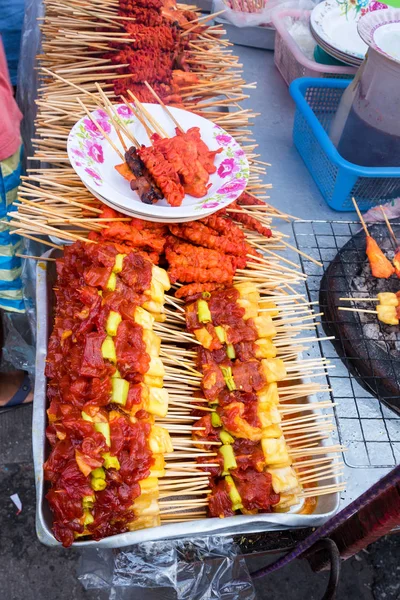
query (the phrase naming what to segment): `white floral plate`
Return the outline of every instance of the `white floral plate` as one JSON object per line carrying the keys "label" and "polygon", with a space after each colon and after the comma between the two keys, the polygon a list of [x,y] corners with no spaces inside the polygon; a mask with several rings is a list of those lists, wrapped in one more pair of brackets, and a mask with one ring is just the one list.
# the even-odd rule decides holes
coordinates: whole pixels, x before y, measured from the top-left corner
{"label": "white floral plate", "polygon": [[[142,214],[142,218],[177,219],[185,218],[192,220],[201,218],[230,204],[245,190],[249,174],[249,167],[246,155],[234,138],[218,126],[204,118],[184,110],[170,107],[171,112],[185,131],[194,126],[199,127],[202,138],[211,151],[222,147],[222,152],[215,157],[216,173],[210,176],[211,186],[207,195],[201,199],[186,195],[180,207],[171,207],[164,199],[153,205],[147,205],[141,202],[137,193],[132,191],[129,184],[113,167],[122,161],[115,151],[88,117],[84,117],[74,125],[68,137],[67,150],[71,164],[85,185],[97,190],[104,199],[109,201],[122,212],[126,210]],[[120,118],[140,143],[150,146],[150,141],[143,127],[125,105],[115,105]],[[146,108],[167,133],[171,136],[175,134],[175,125],[166,112],[161,106],[153,104],[143,104]],[[105,112],[99,109],[92,114],[103,129],[122,152],[122,148],[114,128]]]}
{"label": "white floral plate", "polygon": [[386,4],[373,0],[326,0],[315,6],[311,13],[310,24],[311,32],[316,34],[322,41],[326,51],[329,52],[329,47],[338,50],[341,54],[363,60],[367,51],[368,47],[359,34],[357,28],[357,24],[359,20],[364,14],[378,10],[387,8]]}
{"label": "white floral plate", "polygon": [[[87,189],[97,198],[103,203],[115,210],[119,212],[122,212],[128,216],[148,221],[160,223],[183,223],[193,221],[194,219],[190,217],[177,218],[175,217],[168,218],[168,219],[164,217],[160,218],[148,214],[144,215],[142,213],[136,212],[132,210],[125,209],[121,211],[120,207],[115,204],[111,201],[106,199],[99,194],[95,189],[87,185]],[[209,212],[201,215],[201,217],[195,217],[198,218],[204,218],[211,215],[216,209],[209,209]]]}
{"label": "white floral plate", "polygon": [[367,45],[380,53],[385,55],[400,64],[400,9],[388,8],[386,11],[370,13],[362,18],[358,24],[358,32]]}

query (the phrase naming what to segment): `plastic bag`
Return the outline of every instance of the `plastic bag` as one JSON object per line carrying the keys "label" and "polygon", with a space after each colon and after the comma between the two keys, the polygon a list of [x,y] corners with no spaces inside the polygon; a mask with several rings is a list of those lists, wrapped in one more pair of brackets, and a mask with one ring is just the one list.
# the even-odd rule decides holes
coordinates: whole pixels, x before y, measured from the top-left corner
{"label": "plastic bag", "polygon": [[138,597],[142,600],[150,599],[203,600],[256,600],[255,591],[244,559],[230,537],[215,536],[211,537],[151,542],[116,551],[105,549],[83,550],[78,568],[78,578],[86,590],[94,589],[109,590],[109,600],[126,600]]}
{"label": "plastic bag", "polygon": [[4,340],[1,359],[0,370],[4,372],[16,369],[23,370],[28,372],[32,381],[34,376],[35,356],[35,348],[31,326],[26,314],[2,311],[1,315],[4,332]]}
{"label": "plastic bag", "polygon": [[21,126],[21,134],[25,150],[25,157],[32,157],[32,146],[31,139],[34,138],[34,121],[36,117],[37,107],[35,101],[37,97],[37,93],[39,78],[39,73],[37,69],[37,61],[36,56],[41,52],[41,33],[39,27],[39,18],[44,15],[44,9],[42,0],[25,0],[25,14],[21,38],[20,59],[18,67],[17,101],[21,111],[24,116]]}
{"label": "plastic bag", "polygon": [[255,27],[263,25],[270,25],[272,13],[277,9],[292,8],[303,10],[312,10],[319,0],[267,0],[265,7],[258,12],[244,12],[234,10],[225,4],[224,0],[213,0],[212,12],[226,11],[221,16],[221,18],[240,28],[245,27]]}

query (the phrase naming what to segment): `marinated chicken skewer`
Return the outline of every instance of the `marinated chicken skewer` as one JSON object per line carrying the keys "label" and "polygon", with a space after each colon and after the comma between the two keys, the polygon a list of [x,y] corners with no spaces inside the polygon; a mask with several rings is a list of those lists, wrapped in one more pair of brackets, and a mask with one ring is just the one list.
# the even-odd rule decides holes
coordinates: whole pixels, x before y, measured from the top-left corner
{"label": "marinated chicken skewer", "polygon": [[390,234],[396,246],[395,254],[393,260],[392,260],[396,275],[400,278],[400,246],[384,209],[381,205],[380,207],[386,224]]}
{"label": "marinated chicken skewer", "polygon": [[375,239],[370,234],[356,202],[354,198],[352,200],[366,235],[366,252],[369,262],[371,268],[371,272],[374,277],[388,279],[395,271],[395,270],[391,262],[387,258],[379,247]]}

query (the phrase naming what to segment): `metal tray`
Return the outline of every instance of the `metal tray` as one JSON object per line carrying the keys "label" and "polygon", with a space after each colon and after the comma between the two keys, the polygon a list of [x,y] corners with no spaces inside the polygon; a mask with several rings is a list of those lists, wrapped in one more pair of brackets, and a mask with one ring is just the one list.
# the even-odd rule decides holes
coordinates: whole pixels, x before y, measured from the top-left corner
{"label": "metal tray", "polygon": [[231,42],[237,45],[239,45],[268,50],[274,50],[275,38],[276,29],[272,27],[263,27],[259,26],[253,27],[238,27],[221,17],[214,18],[215,23],[223,25],[227,35],[226,37]]}
{"label": "metal tray", "polygon": [[[179,537],[208,535],[212,533],[229,535],[271,531],[279,529],[320,526],[336,513],[339,507],[339,493],[319,497],[315,512],[310,515],[300,515],[293,513],[280,514],[276,513],[230,517],[225,519],[213,518],[198,520],[187,523],[164,525],[158,527],[129,532],[108,537],[99,541],[79,541],[74,543],[74,547],[119,548],[142,542]],[[47,546],[61,546],[52,533],[52,516],[45,496],[46,492],[43,474],[43,465],[49,452],[49,448],[45,434],[47,419],[46,379],[44,373],[48,341],[53,325],[53,317],[54,295],[52,289],[56,280],[55,262],[38,261],[37,268],[37,337],[36,376],[33,405],[32,439],[36,492],[36,528],[38,539]],[[61,257],[61,251],[53,249],[45,253],[44,257]],[[329,439],[325,441],[327,445],[333,443]]]}

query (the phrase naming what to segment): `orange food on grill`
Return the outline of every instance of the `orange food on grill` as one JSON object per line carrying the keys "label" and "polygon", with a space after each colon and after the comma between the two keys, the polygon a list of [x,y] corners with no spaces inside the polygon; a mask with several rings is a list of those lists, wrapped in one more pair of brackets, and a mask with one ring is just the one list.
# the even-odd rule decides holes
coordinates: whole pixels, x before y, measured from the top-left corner
{"label": "orange food on grill", "polygon": [[374,277],[387,279],[396,271],[392,264],[387,258],[379,247],[375,239],[370,236],[367,236],[366,241],[366,252],[370,265],[372,274]]}

